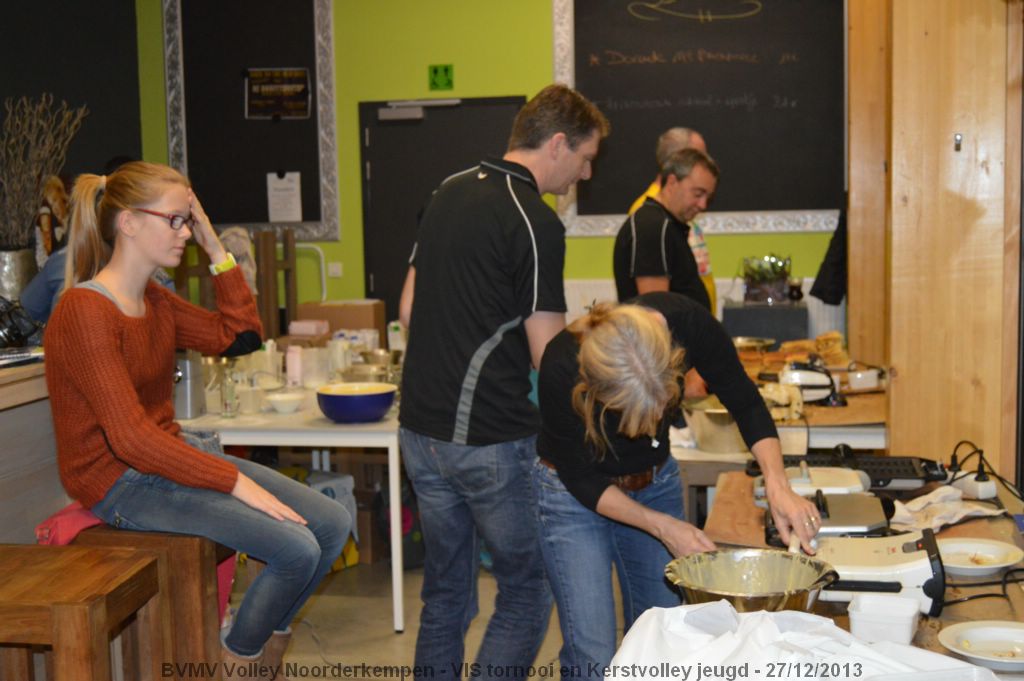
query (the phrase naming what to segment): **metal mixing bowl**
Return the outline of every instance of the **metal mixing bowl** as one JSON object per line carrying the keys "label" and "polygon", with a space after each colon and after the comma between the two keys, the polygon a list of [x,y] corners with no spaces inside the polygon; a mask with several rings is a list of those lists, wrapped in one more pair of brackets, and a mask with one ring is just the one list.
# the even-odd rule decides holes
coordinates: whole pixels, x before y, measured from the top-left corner
{"label": "metal mixing bowl", "polygon": [[683,405],[686,421],[697,444],[699,450],[710,453],[742,453],[748,450],[736,423],[732,416],[714,395],[696,400],[686,400]]}
{"label": "metal mixing bowl", "polygon": [[374,349],[376,350],[362,351],[360,354],[366,364],[377,365],[396,365],[400,364],[403,352],[398,350]]}
{"label": "metal mixing bowl", "polygon": [[754,350],[767,351],[776,343],[775,339],[769,338],[742,336],[737,336],[732,338],[734,345],[737,350]]}
{"label": "metal mixing bowl", "polygon": [[822,588],[838,580],[838,574],[828,563],[810,556],[777,550],[736,548],[694,554],[673,560],[666,566],[665,573],[667,578],[684,592],[687,603],[691,604],[725,600],[729,601],[738,612],[796,610],[809,612]]}

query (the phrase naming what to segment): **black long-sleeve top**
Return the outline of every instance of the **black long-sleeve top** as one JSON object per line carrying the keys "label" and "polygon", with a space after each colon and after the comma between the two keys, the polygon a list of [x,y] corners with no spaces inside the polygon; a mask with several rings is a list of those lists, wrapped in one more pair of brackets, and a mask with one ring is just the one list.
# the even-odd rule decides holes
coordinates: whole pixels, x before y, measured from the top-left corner
{"label": "black long-sleeve top", "polygon": [[[672,415],[666,415],[659,424],[656,437],[629,438],[619,433],[619,413],[607,411],[605,426],[611,445],[599,461],[595,448],[585,441],[585,425],[572,406],[572,390],[579,381],[578,344],[573,334],[565,329],[548,344],[542,359],[538,389],[542,426],[538,441],[538,455],[554,465],[563,484],[586,508],[595,509],[599,498],[616,476],[641,472],[663,463],[670,454],[668,429]],[[746,444],[750,446],[765,438],[778,436],[773,420],[756,388],[744,372],[731,339],[722,326],[704,307],[684,296],[668,292],[642,294],[629,302],[658,311],[666,318],[674,343],[686,350],[686,366],[696,369],[735,419]]]}

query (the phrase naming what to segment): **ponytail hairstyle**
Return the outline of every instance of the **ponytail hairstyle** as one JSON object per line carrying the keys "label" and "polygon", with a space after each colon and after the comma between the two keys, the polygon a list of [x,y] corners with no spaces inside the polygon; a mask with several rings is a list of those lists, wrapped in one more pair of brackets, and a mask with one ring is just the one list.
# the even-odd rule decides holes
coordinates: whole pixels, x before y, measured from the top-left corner
{"label": "ponytail hairstyle", "polygon": [[621,413],[619,432],[627,437],[656,436],[658,427],[667,410],[680,401],[682,369],[684,350],[673,346],[669,329],[647,309],[637,305],[616,305],[612,303],[602,303],[595,306],[589,314],[573,322],[569,328],[580,344],[579,356],[580,378],[572,393],[572,405],[585,423],[585,439],[595,447],[598,460],[602,460],[611,445],[605,427],[605,415],[609,410]]}
{"label": "ponytail hairstyle", "polygon": [[92,278],[110,261],[117,233],[116,219],[121,212],[154,203],[167,191],[168,185],[179,184],[189,188],[188,180],[177,171],[165,165],[137,161],[124,164],[108,176],[82,174],[77,177],[72,192],[71,222],[68,239],[64,291]]}

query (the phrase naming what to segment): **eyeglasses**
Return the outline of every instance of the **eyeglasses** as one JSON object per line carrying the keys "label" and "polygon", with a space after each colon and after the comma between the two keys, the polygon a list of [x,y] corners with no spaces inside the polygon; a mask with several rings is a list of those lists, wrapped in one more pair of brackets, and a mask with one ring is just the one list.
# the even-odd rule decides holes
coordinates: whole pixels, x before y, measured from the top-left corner
{"label": "eyeglasses", "polygon": [[196,222],[195,217],[191,214],[187,217],[175,214],[166,213],[140,208],[135,208],[136,211],[163,218],[167,220],[171,229],[177,231],[181,229],[183,225],[187,224],[190,229],[194,229]]}

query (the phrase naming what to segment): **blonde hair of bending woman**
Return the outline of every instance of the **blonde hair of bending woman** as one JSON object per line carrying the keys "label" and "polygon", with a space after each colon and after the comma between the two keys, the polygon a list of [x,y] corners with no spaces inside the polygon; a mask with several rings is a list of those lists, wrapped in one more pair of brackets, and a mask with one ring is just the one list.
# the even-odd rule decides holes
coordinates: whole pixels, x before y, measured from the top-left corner
{"label": "blonde hair of bending woman", "polygon": [[124,164],[108,176],[82,174],[77,177],[72,192],[71,222],[68,240],[64,290],[91,279],[109,262],[115,244],[117,215],[123,210],[130,210],[154,203],[175,183],[189,188],[189,182],[181,173],[167,166],[139,161]]}
{"label": "blonde hair of bending woman", "polygon": [[610,410],[621,413],[619,432],[632,439],[644,435],[654,437],[667,409],[680,400],[683,357],[683,350],[673,346],[670,331],[649,309],[640,306],[603,303],[594,307],[589,314],[575,321],[569,327],[580,342],[579,359],[580,380],[573,390],[572,401],[574,409],[584,420],[587,441],[594,445],[599,459],[603,459],[611,444],[604,426],[606,413]]}

